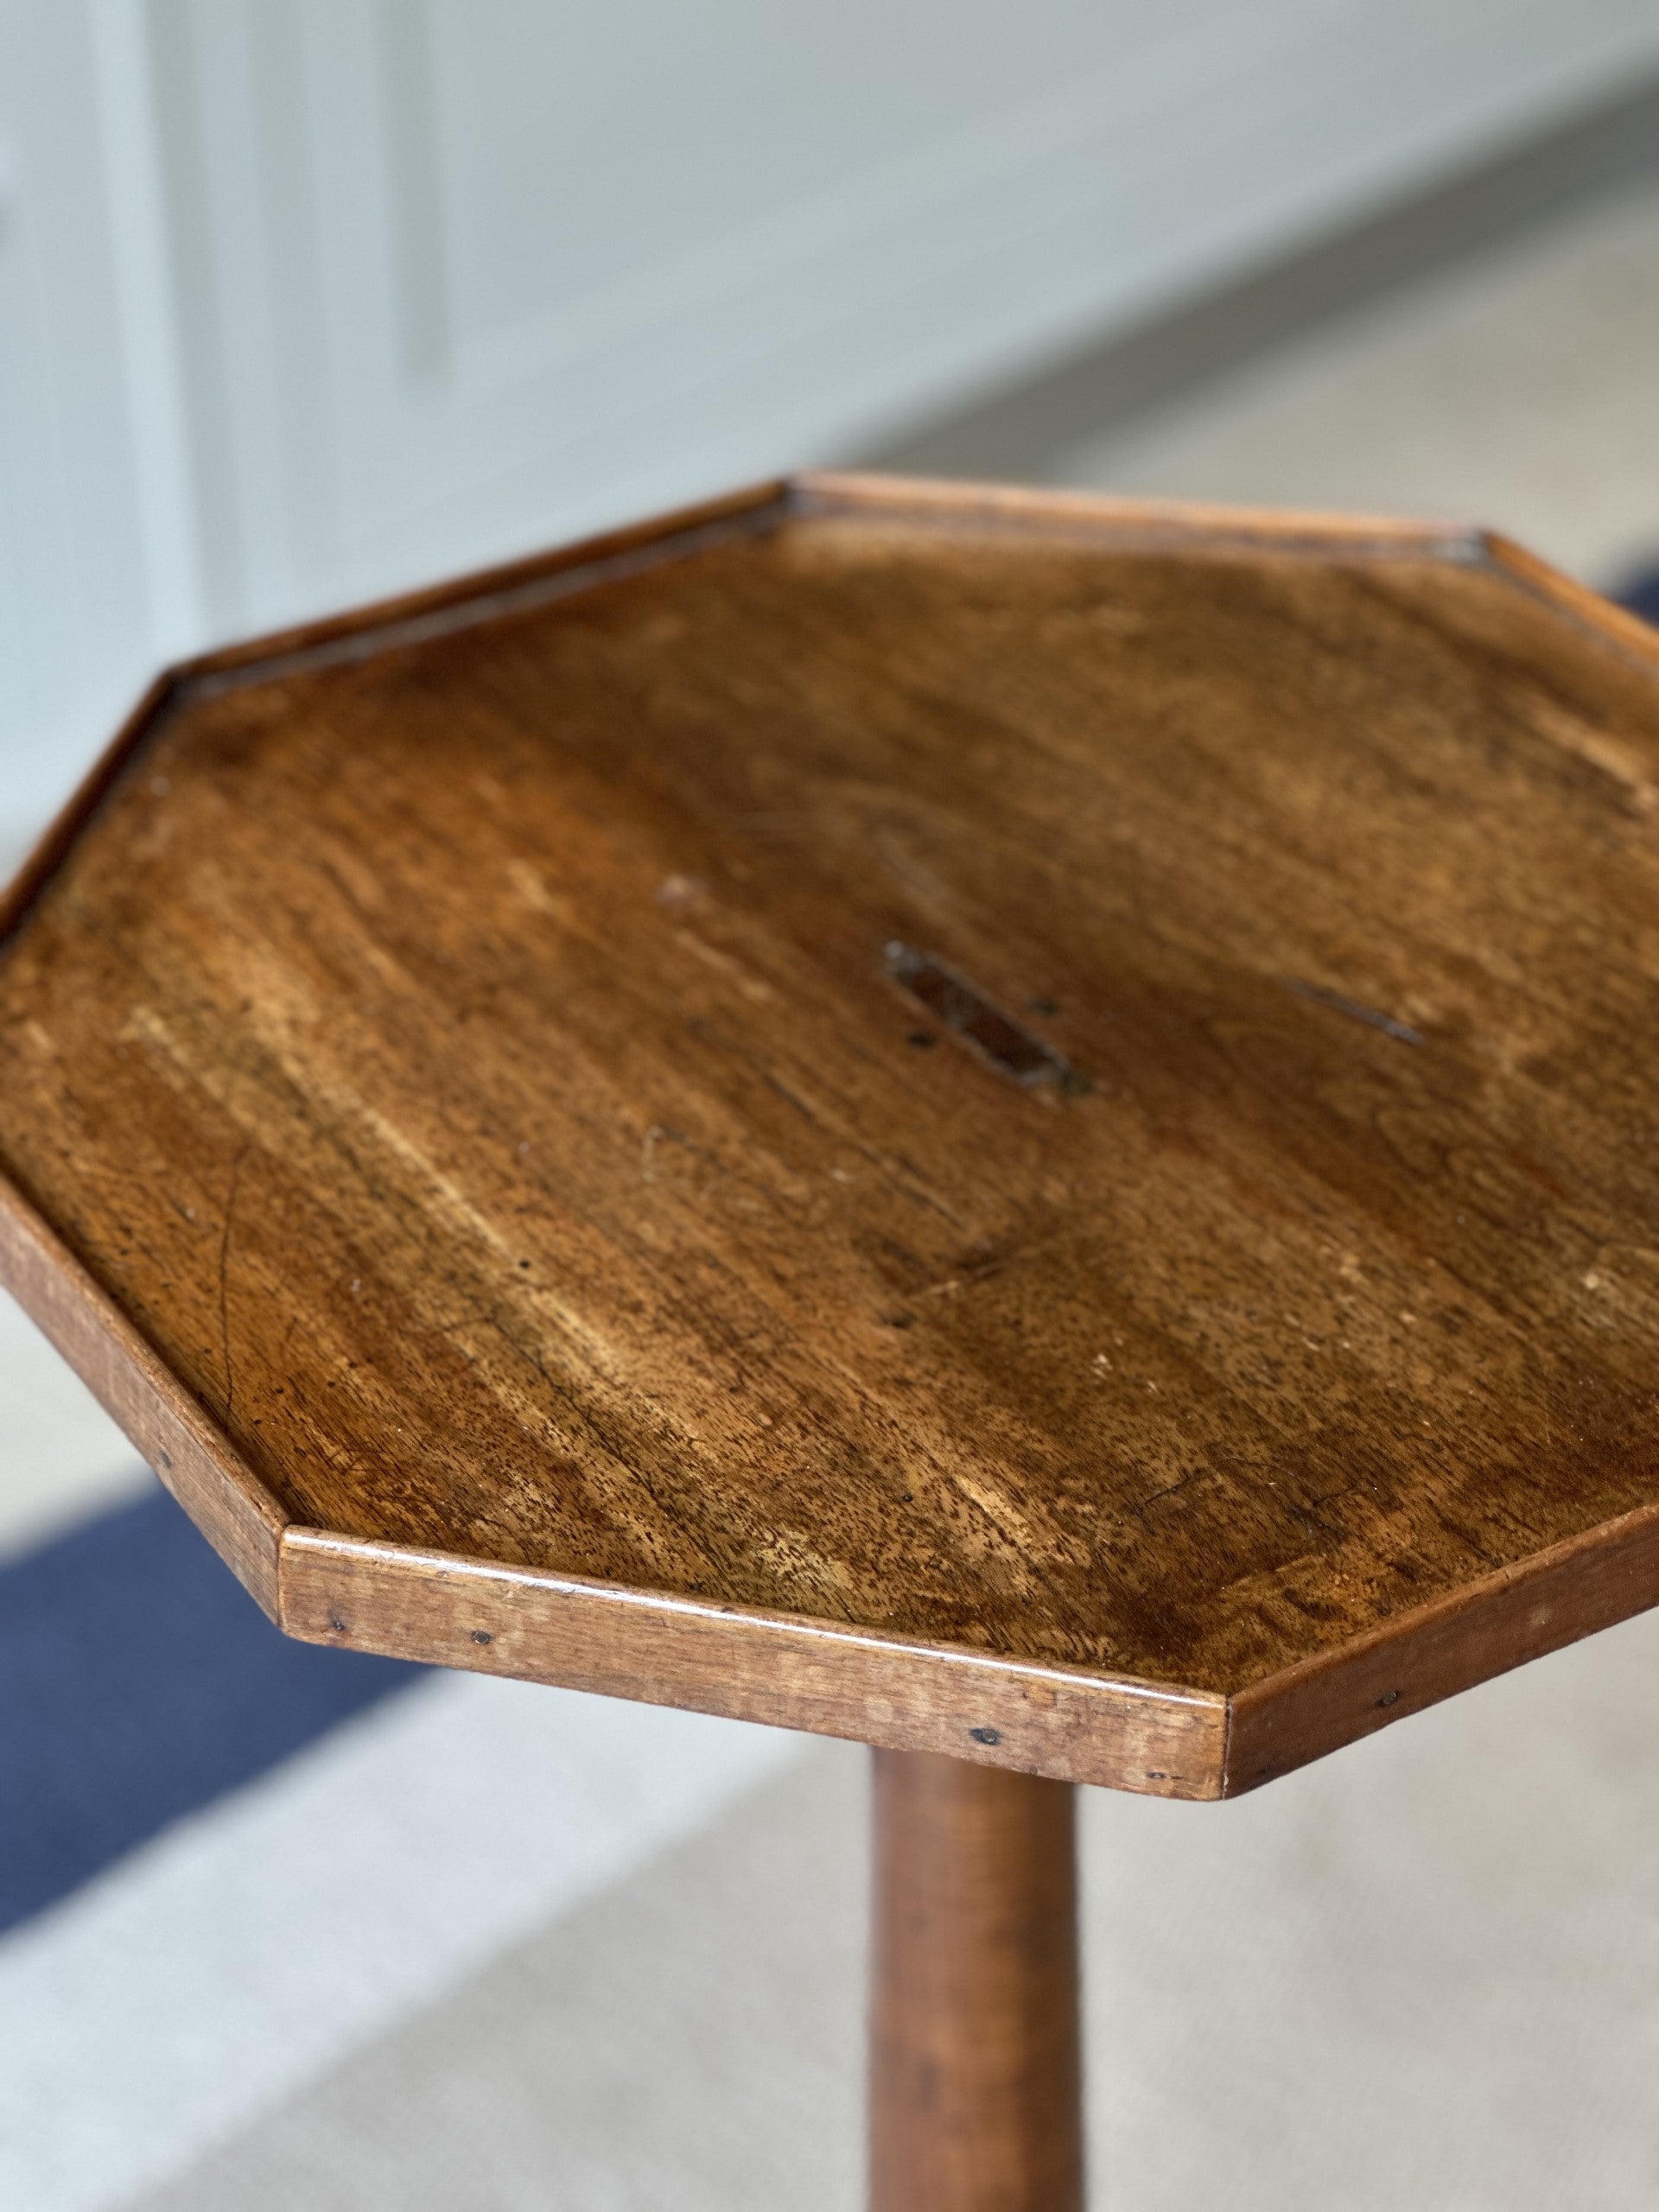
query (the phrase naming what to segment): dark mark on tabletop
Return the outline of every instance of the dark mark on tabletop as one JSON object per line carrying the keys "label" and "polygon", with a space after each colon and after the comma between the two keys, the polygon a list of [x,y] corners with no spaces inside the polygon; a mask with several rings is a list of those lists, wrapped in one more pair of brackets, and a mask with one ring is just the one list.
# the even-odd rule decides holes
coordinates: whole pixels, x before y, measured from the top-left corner
{"label": "dark mark on tabletop", "polygon": [[[962,1038],[978,1055],[1025,1086],[1050,1084],[1068,1095],[1086,1091],[1090,1085],[1059,1053],[1033,1036],[981,994],[970,982],[935,957],[894,940],[885,946],[885,964],[890,978],[951,1032]],[[931,1036],[917,1031],[909,1037],[913,1045],[931,1044]]]}
{"label": "dark mark on tabletop", "polygon": [[1286,987],[1297,995],[1373,1027],[1398,1041],[1421,1047],[1427,1042],[1422,1033],[1411,1026],[1328,989],[1294,978],[1284,978]]}

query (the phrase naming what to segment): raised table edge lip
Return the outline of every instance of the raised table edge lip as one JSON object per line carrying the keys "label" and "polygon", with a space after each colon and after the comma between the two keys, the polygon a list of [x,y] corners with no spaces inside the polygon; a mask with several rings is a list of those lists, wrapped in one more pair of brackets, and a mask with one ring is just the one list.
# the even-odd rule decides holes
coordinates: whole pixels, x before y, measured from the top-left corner
{"label": "raised table edge lip", "polygon": [[[1154,1682],[403,1547],[293,1525],[205,1411],[10,1179],[0,1174],[0,1281],[11,1290],[273,1620],[299,1637],[701,1709],[1154,1795],[1208,1800],[1239,1795],[1441,1699],[1659,1604],[1659,1503],[1637,1509],[1230,1693]],[[557,596],[693,549],[711,534],[767,530],[796,513],[919,509],[968,521],[1039,519],[1186,543],[1244,543],[1481,564],[1649,671],[1659,663],[1659,632],[1499,534],[1452,523],[1211,506],[1050,490],[816,472],[765,480],[726,497],[292,630],[219,649],[160,673],[0,899],[0,944],[14,935],[132,753],[175,702],[207,686],[256,680],[283,665],[410,640],[455,620],[487,620],[530,592]],[[579,1669],[552,1656],[571,1609],[647,1631],[753,1639],[753,1669],[728,1680],[639,1669],[639,1653],[588,1654]],[[930,1686],[919,1697],[904,1680],[849,1704],[845,1689],[792,1689],[774,1655],[788,1648],[812,1672],[871,1667]],[[433,1592],[464,1593],[465,1624],[430,1604]],[[365,1635],[347,1612],[371,1586],[378,1592]],[[526,1603],[546,1615],[531,1650],[523,1644]],[[385,1603],[385,1586],[427,1603]]]}

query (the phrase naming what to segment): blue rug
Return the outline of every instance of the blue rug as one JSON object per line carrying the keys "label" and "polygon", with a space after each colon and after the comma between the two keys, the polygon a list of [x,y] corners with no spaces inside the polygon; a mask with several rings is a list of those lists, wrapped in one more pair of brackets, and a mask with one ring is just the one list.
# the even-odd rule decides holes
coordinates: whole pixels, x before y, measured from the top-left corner
{"label": "blue rug", "polygon": [[175,1820],[262,1773],[345,1719],[393,1693],[426,1670],[391,1661],[300,1644],[282,1636],[243,1591],[171,1498],[158,1487],[153,1496],[103,1516],[0,1570],[0,1931],[42,1909]]}

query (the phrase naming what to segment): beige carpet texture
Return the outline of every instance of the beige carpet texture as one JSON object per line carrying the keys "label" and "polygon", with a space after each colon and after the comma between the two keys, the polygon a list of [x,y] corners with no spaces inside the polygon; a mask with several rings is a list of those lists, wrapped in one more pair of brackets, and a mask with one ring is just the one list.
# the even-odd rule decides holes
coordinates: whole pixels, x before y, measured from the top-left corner
{"label": "beige carpet texture", "polygon": [[[1500,1680],[1237,1802],[1200,1807],[1084,1791],[1081,1808],[1092,2202],[1127,2212],[1633,2212],[1659,2202],[1659,1624],[1650,1616]],[[410,2018],[133,2212],[854,2212],[860,2200],[865,1757],[852,1746],[817,1745],[696,1835]],[[478,1878],[489,1880],[490,1839],[481,1835]]]}

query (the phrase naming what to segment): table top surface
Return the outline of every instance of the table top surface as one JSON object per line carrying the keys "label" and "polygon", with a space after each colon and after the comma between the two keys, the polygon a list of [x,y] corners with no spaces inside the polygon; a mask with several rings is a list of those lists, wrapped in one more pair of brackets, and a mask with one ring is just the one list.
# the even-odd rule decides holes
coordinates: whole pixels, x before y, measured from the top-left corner
{"label": "table top surface", "polygon": [[815,479],[183,671],[164,682],[16,895],[0,968],[0,1135],[14,1281],[269,1605],[301,1632],[1197,1796],[1236,1789],[1659,1595],[1659,663],[1638,627],[1480,537]]}

